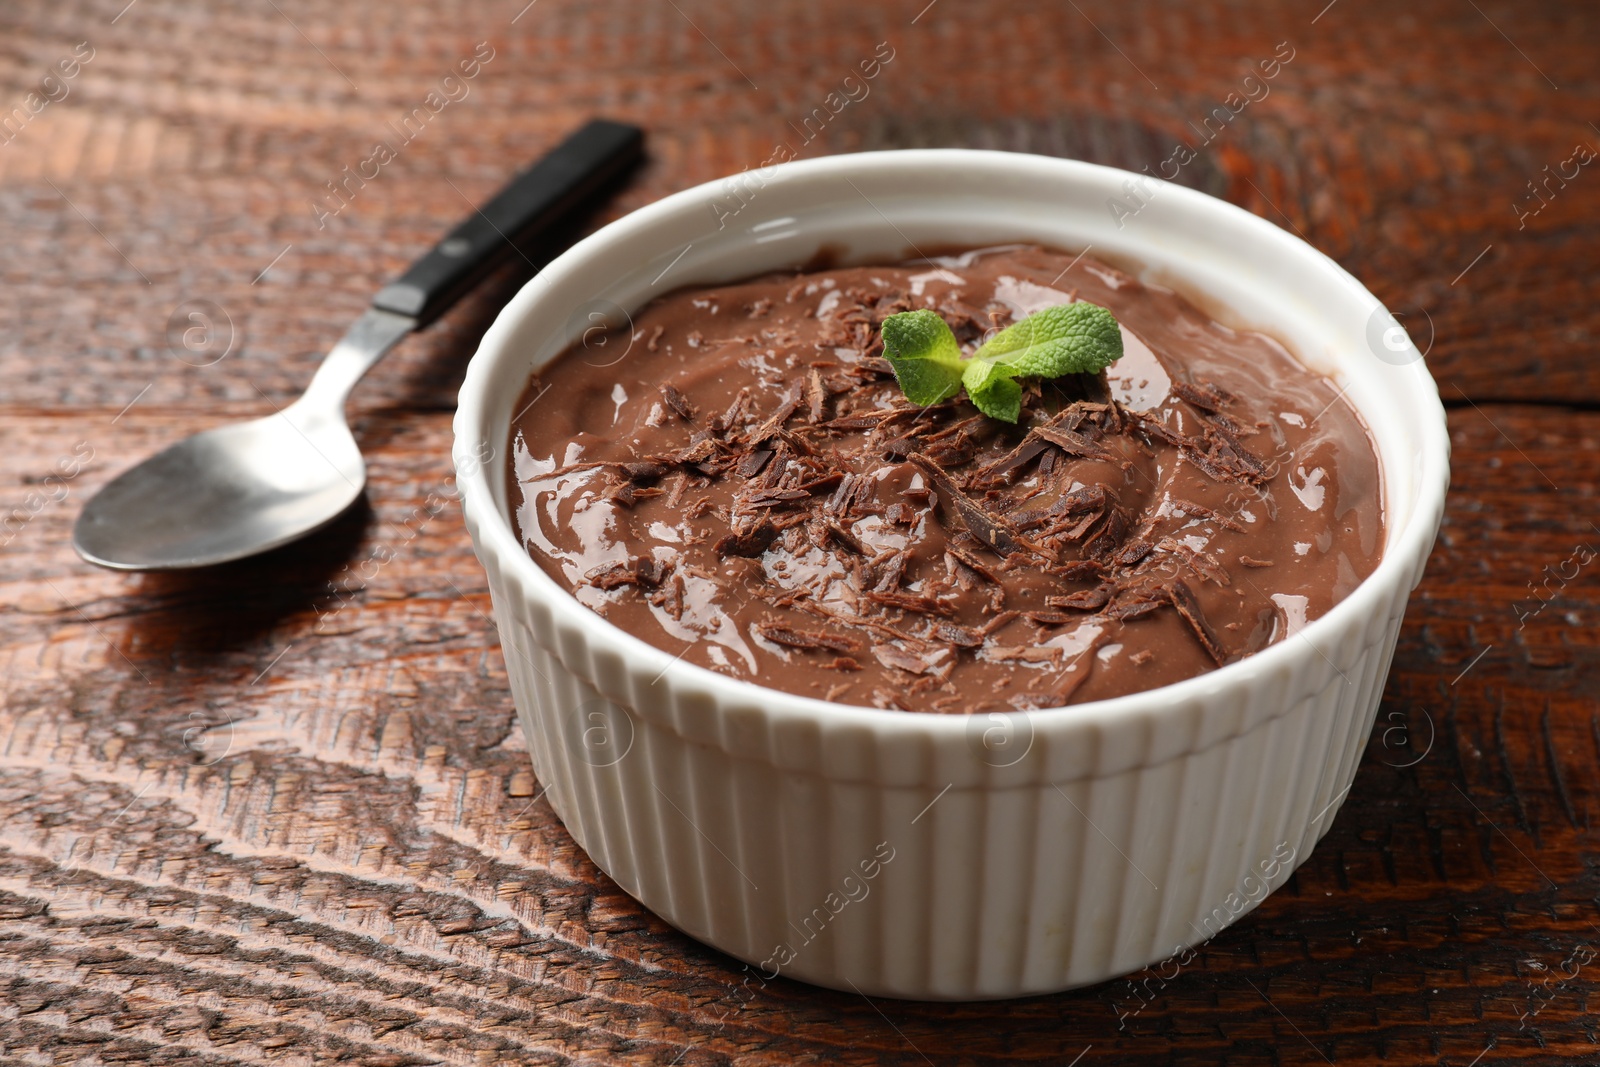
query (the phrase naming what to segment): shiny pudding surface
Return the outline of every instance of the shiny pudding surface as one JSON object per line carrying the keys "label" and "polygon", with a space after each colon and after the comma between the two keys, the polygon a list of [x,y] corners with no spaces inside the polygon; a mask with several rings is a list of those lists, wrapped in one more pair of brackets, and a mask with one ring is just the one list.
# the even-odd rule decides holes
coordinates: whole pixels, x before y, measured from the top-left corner
{"label": "shiny pudding surface", "polygon": [[[1380,468],[1362,421],[1328,380],[1302,366],[1272,338],[1219,325],[1181,297],[1093,259],[1032,247],[1005,247],[896,265],[792,272],[664,295],[634,314],[628,330],[588,336],[541,371],[518,402],[508,450],[515,526],[535,561],[580,601],[626,631],[693,664],[795,694],[878,708],[956,713],[1056,706],[1143,691],[1200,674],[1287,638],[1347,596],[1379,563],[1383,540]],[[1018,424],[996,422],[960,398],[922,409],[906,401],[881,353],[879,325],[889,314],[922,307],[938,311],[970,353],[987,333],[1045,307],[1080,299],[1109,307],[1122,325],[1125,355],[1104,374],[1028,384]]]}

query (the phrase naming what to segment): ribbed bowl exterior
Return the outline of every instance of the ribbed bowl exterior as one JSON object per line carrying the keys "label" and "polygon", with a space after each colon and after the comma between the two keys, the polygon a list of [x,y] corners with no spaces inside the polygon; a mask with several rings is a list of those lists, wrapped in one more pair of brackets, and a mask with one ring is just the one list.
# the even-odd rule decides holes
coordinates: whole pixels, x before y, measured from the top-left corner
{"label": "ribbed bowl exterior", "polygon": [[[703,207],[719,186],[680,193],[606,228],[553,263],[501,315],[469,369],[455,430],[465,520],[488,578],[516,707],[548,799],[579,845],[626,891],[679,929],[748,963],[752,972],[878,995],[926,1000],[1025,996],[1099,982],[1169,958],[1233,922],[1284,882],[1327,830],[1349,788],[1374,718],[1405,607],[1438,530],[1448,476],[1448,444],[1436,390],[1421,362],[1351,354],[1383,308],[1321,254],[1255,217],[1186,189],[1162,192],[1131,237],[1093,216],[1128,176],[1102,167],[999,153],[924,151],[826,159],[774,168],[740,233],[711,232]],[[1188,277],[1208,276],[1227,304],[1273,324],[1300,354],[1323,359],[1372,428],[1386,472],[1386,548],[1382,566],[1328,615],[1263,652],[1202,678],[1104,703],[1008,715],[942,716],[831,706],[711,674],[620,632],[581,606],[532,563],[511,529],[504,461],[500,458],[520,383],[576,335],[568,311],[595,292],[630,308],[643,302],[663,265],[682,272],[673,285],[734,278],[805,258],[805,241],[849,240],[858,255],[890,256],[902,239],[987,244],[1018,229],[1045,243],[1106,245]]]}
{"label": "ribbed bowl exterior", "polygon": [[754,699],[734,702],[634,665],[564,626],[491,557],[485,559],[516,706],[546,795],[576,841],[622,888],[679,929],[754,966],[829,987],[905,999],[970,999],[1018,996],[1095,983],[1169,957],[1231,923],[1284,881],[1326,830],[1350,785],[1375,713],[1407,597],[1397,591],[1383,613],[1357,618],[1288,669],[1165,708],[1164,721],[1108,730],[1047,711],[1012,717],[1033,727],[1027,754],[1009,766],[991,766],[968,733],[908,737],[904,731],[773,720]]}

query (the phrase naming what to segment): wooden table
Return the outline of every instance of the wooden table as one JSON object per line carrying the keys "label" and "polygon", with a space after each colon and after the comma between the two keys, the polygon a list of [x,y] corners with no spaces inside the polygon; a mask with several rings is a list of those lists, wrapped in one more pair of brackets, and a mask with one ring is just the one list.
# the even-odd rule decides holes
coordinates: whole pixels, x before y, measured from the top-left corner
{"label": "wooden table", "polygon": [[[1575,6],[1497,0],[1111,3],[989,4],[971,0],[769,0],[759,5],[499,0],[317,4],[302,0],[18,0],[3,17],[0,110],[12,123],[0,148],[0,559],[0,1058],[15,1063],[1007,1063],[1468,1064],[1594,1062],[1600,1055],[1600,840],[1597,466],[1600,176],[1571,161],[1576,145],[1600,146],[1594,61],[1600,18]],[[484,583],[453,500],[447,445],[455,391],[476,339],[528,270],[508,269],[444,320],[403,344],[356,392],[351,413],[372,473],[366,501],[320,536],[249,563],[188,576],[116,575],[79,563],[67,541],[84,498],[124,465],[185,433],[284,405],[373,290],[512,172],[595,112],[647,125],[652,159],[607,215],[766,160],[784,143],[798,155],[918,145],[976,145],[1073,156],[1137,169],[1157,163],[1286,41],[1294,56],[1181,176],[1307,237],[1406,317],[1448,404],[1456,478],[1436,554],[1412,604],[1368,753],[1333,830],[1283,890],[1207,945],[1180,975],[1010,1003],[951,1005],[873,1001],[778,981],[719,1023],[740,974],[730,960],[672,931],[618,890],[574,845],[542,798],[514,719]],[[323,195],[434,91],[455,95],[343,205]],[[804,124],[883,41],[894,52],[862,98]],[[493,55],[470,81],[440,84],[483,41]]]}

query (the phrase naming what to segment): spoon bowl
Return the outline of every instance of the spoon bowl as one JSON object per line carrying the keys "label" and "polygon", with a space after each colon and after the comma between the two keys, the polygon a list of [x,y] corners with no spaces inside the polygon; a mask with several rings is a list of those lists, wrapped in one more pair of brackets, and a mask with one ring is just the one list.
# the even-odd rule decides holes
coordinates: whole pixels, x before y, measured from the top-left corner
{"label": "spoon bowl", "polygon": [[271,416],[215,428],[184,439],[119,475],[88,503],[74,528],[74,547],[88,561],[119,570],[166,570],[214,565],[266,551],[306,535],[337,517],[360,495],[366,478],[364,460],[342,416],[313,408],[301,401]]}

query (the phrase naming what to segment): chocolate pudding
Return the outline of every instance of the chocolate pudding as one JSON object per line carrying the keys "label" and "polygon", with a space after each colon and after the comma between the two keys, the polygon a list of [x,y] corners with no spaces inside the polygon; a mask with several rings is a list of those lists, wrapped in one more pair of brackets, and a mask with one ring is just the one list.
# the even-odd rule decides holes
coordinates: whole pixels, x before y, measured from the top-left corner
{"label": "chocolate pudding", "polygon": [[[1219,325],[1180,296],[1090,258],[1017,245],[907,263],[781,274],[668,294],[634,314],[630,330],[576,345],[541,371],[517,405],[509,456],[516,527],[534,560],[582,603],[626,631],[689,662],[786,692],[884,709],[961,713],[1053,706],[1125,695],[1192,677],[1288,638],[1348,595],[1378,564],[1383,542],[1379,461],[1360,419],[1334,386],[1265,335]],[[922,408],[907,401],[882,353],[879,325],[889,314],[928,307],[945,319],[968,354],[989,334],[1043,308],[1076,300],[1108,307],[1120,324],[1125,354],[1103,374],[1023,381],[1022,413],[1015,426],[983,415],[962,396]]]}

